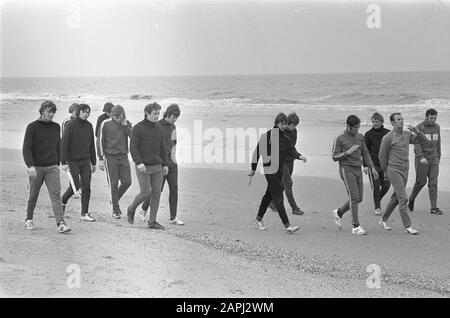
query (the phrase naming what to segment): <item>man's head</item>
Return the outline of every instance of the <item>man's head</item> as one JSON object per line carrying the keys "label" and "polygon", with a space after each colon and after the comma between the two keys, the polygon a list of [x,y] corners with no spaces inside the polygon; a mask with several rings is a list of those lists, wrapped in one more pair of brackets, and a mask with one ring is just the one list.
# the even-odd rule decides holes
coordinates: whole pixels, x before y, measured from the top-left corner
{"label": "man's head", "polygon": [[376,112],[372,115],[371,119],[373,126],[373,128],[377,129],[381,127],[382,126],[384,122],[384,118],[380,113]]}
{"label": "man's head", "polygon": [[397,112],[390,114],[390,121],[393,127],[393,128],[402,129],[403,129],[404,125],[404,120],[401,114],[402,113]]}
{"label": "man's head", "polygon": [[111,117],[111,112],[114,106],[111,102],[108,102],[104,104],[103,111],[104,112],[110,117]]}
{"label": "man's head", "polygon": [[154,102],[147,105],[144,110],[145,118],[150,121],[156,123],[158,120],[160,112],[161,107],[158,103]]}
{"label": "man's head", "polygon": [[437,118],[437,116],[438,112],[434,109],[430,108],[432,109],[428,109],[425,114],[426,120],[429,123],[434,124],[436,122]]}
{"label": "man's head", "polygon": [[166,121],[172,124],[174,124],[180,115],[180,110],[178,104],[171,104],[167,109],[163,117]]}
{"label": "man's head", "polygon": [[57,109],[55,104],[51,101],[44,101],[41,105],[39,109],[39,112],[41,116],[41,120],[48,122],[50,122],[52,121]]}
{"label": "man's head", "polygon": [[87,120],[90,114],[91,110],[90,106],[86,104],[79,104],[78,107],[77,113],[77,117],[83,120]]}
{"label": "man's head", "polygon": [[360,126],[361,121],[360,120],[357,116],[353,115],[349,115],[351,116],[348,116],[346,122],[347,126],[347,130],[349,134],[354,135],[358,133]]}
{"label": "man's head", "polygon": [[290,131],[294,131],[298,125],[299,123],[299,118],[298,116],[294,111],[287,116],[287,129]]}
{"label": "man's head", "polygon": [[111,111],[111,118],[115,121],[119,123],[122,123],[126,118],[126,116],[124,108],[120,105],[117,105],[113,107]]}
{"label": "man's head", "polygon": [[69,113],[71,114],[71,118],[76,118],[77,116],[77,109],[79,104],[77,103],[73,103],[69,108]]}
{"label": "man's head", "polygon": [[280,113],[275,117],[274,124],[274,125],[280,129],[282,131],[284,131],[286,129],[287,123],[287,117],[284,113]]}

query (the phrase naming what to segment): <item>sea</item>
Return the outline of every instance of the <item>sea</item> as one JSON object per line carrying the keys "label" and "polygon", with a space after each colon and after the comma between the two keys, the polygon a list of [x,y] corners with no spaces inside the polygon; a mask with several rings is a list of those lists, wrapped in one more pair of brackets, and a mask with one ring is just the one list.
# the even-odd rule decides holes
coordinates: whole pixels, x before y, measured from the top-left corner
{"label": "sea", "polygon": [[[252,151],[260,134],[273,126],[273,120],[278,113],[296,112],[300,116],[299,135],[296,149],[309,159],[307,163],[296,162],[295,174],[301,175],[339,178],[337,164],[331,160],[331,149],[334,137],[344,131],[347,115],[355,114],[363,121],[359,132],[363,133],[371,128],[370,116],[376,111],[384,115],[386,128],[390,129],[389,116],[392,112],[402,112],[406,124],[416,125],[424,119],[426,109],[433,108],[438,111],[438,122],[441,127],[442,151],[439,188],[450,192],[450,182],[442,176],[450,174],[450,71],[435,72],[316,74],[197,76],[137,77],[65,77],[43,78],[0,78],[0,146],[6,149],[21,149],[26,125],[39,117],[38,109],[43,100],[53,100],[58,108],[54,120],[60,123],[69,116],[68,109],[73,102],[90,104],[92,111],[89,119],[95,127],[96,118],[101,114],[104,103],[110,102],[124,106],[129,121],[136,123],[143,119],[145,105],[157,101],[162,107],[162,111],[173,102],[181,107],[181,116],[177,122],[178,138],[177,158],[180,164],[192,167],[249,170]],[[410,149],[410,183],[414,182],[413,145]]]}

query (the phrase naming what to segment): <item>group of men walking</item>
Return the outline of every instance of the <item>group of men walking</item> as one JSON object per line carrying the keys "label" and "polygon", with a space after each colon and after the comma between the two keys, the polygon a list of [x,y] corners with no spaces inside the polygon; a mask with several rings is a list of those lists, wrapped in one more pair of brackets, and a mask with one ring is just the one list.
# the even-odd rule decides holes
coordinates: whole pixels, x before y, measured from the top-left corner
{"label": "group of men walking", "polygon": [[[364,136],[358,132],[360,127],[360,119],[352,114],[347,119],[347,127],[343,134],[336,137],[333,145],[332,156],[334,160],[339,162],[339,171],[346,188],[349,198],[340,208],[333,210],[333,214],[337,227],[342,228],[341,220],[345,212],[351,210],[353,228],[351,233],[364,236],[366,232],[361,226],[358,219],[358,206],[363,199],[362,165],[369,177],[373,191],[373,199],[375,207],[375,215],[382,215],[378,223],[385,230],[391,230],[388,224],[389,217],[398,205],[403,226],[406,233],[414,235],[419,233],[417,229],[413,228],[407,209],[413,212],[415,198],[428,181],[429,193],[431,208],[430,213],[439,215],[443,213],[437,206],[437,183],[441,150],[440,126],[436,123],[437,111],[433,109],[428,109],[425,114],[425,120],[417,126],[408,126],[408,131],[404,131],[404,120],[401,113],[392,113],[389,118],[393,129],[390,131],[383,126],[384,120],[382,115],[376,112],[371,118],[373,126]],[[409,144],[414,144],[415,155],[416,181],[409,199],[406,191],[409,168]],[[392,184],[394,191],[383,213],[381,211],[381,200]]]}
{"label": "group of men walking", "polygon": [[[148,204],[140,209],[149,229],[165,229],[156,220],[160,197],[166,178],[169,184],[170,224],[185,225],[177,216],[177,185],[178,169],[175,157],[176,133],[175,122],[181,114],[178,104],[173,104],[168,107],[162,119],[158,121],[161,106],[155,102],[146,106],[144,110],[144,119],[133,127],[126,117],[123,106],[106,103],[103,109],[104,113],[98,118],[95,133],[92,124],[87,120],[92,109],[86,104],[74,104],[68,109],[72,116],[63,121],[61,128],[53,119],[57,109],[53,102],[47,100],[41,104],[39,119],[29,124],[26,129],[23,147],[23,157],[28,168],[29,182],[29,191],[25,224],[26,229],[34,230],[33,215],[41,186],[45,182],[49,192],[57,227],[59,233],[66,233],[72,229],[64,222],[64,215],[68,201],[73,195],[81,195],[81,221],[95,222],[95,218],[89,212],[89,204],[91,193],[90,183],[92,174],[96,171],[97,157],[99,169],[106,172],[107,182],[110,188],[109,197],[112,208],[112,217],[120,220],[122,213],[119,203],[120,199],[132,184],[130,164],[128,158],[128,139],[130,138],[131,156],[135,164],[140,191],[127,210],[128,223],[133,223],[135,211],[138,205],[147,200],[150,206],[150,213],[147,215]],[[68,174],[70,185],[61,197],[60,173],[58,166]]]}
{"label": "group of men walking", "polygon": [[[52,101],[44,101],[39,108],[40,118],[27,126],[23,146],[23,157],[28,168],[29,190],[25,228],[34,229],[33,214],[40,189],[44,181],[48,189],[59,234],[71,231],[63,219],[68,201],[73,195],[81,195],[81,221],[95,222],[89,211],[91,175],[96,171],[97,157],[100,170],[106,173],[113,219],[118,219],[122,217],[119,201],[132,184],[131,171],[128,155],[129,149],[134,163],[140,190],[127,209],[127,221],[133,225],[136,209],[142,204],[139,212],[149,229],[165,229],[156,220],[161,195],[166,179],[169,185],[170,224],[185,225],[177,216],[178,192],[178,166],[175,158],[176,148],[176,128],[174,124],[180,115],[178,104],[171,104],[159,121],[161,106],[156,102],[148,104],[144,110],[144,119],[134,126],[127,120],[123,106],[106,103],[103,109],[104,113],[98,118],[95,130],[88,120],[91,110],[88,104],[72,104],[69,109],[71,116],[63,122],[61,127],[52,120],[57,108]],[[342,216],[349,210],[353,226],[352,234],[365,235],[367,231],[360,225],[358,208],[363,199],[363,172],[368,174],[373,191],[374,213],[381,216],[379,223],[384,230],[390,230],[388,219],[398,204],[403,225],[407,234],[419,234],[413,227],[407,210],[413,211],[415,199],[428,180],[431,213],[439,215],[443,213],[437,206],[437,183],[441,153],[441,140],[436,110],[430,109],[425,112],[425,121],[416,126],[408,126],[405,131],[402,114],[397,112],[390,115],[391,131],[385,128],[383,116],[376,111],[371,118],[373,127],[363,135],[359,133],[361,121],[357,116],[351,115],[347,118],[345,131],[334,139],[332,151],[332,159],[339,162],[339,174],[345,186],[349,199],[340,207],[333,211],[334,223],[342,229]],[[304,214],[294,199],[292,177],[294,160],[308,161],[295,148],[299,118],[296,113],[289,114],[279,113],[274,120],[274,127],[262,135],[253,154],[250,177],[254,176],[260,156],[262,159],[267,188],[259,207],[255,222],[258,229],[265,230],[263,218],[269,206],[278,213],[287,233],[296,232],[300,228],[290,223],[283,201],[285,192],[294,214]],[[408,179],[410,143],[415,145],[416,181],[409,199],[405,189]],[[58,167],[61,163],[61,169],[69,175],[70,185],[61,197],[60,173]],[[381,211],[381,201],[392,185],[394,191],[383,213]]]}

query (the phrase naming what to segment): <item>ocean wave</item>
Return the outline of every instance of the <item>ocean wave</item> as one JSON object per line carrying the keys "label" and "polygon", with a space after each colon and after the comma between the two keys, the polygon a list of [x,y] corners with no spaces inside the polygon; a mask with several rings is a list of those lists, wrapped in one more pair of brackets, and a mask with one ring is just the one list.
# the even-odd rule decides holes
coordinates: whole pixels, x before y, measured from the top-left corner
{"label": "ocean wave", "polygon": [[134,94],[130,96],[129,95],[129,99],[134,100],[150,100],[154,98],[154,96],[153,95],[143,94]]}
{"label": "ocean wave", "polygon": [[52,93],[45,92],[40,94],[34,94],[12,93],[0,93],[0,100],[9,102],[14,101],[28,101],[42,100],[65,101],[105,101],[110,99],[110,97],[102,95],[87,94],[85,93],[74,94]]}

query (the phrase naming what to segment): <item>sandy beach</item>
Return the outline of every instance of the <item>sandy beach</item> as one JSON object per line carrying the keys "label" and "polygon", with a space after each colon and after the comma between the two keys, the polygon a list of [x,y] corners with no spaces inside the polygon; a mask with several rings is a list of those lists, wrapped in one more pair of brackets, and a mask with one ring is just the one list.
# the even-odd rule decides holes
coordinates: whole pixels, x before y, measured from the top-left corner
{"label": "sandy beach", "polygon": [[[65,236],[57,234],[46,189],[42,188],[35,214],[36,230],[29,232],[24,229],[27,189],[27,177],[20,151],[1,148],[0,267],[0,296],[8,297],[272,297],[448,297],[450,293],[450,216],[450,196],[448,192],[439,192],[439,205],[445,213],[441,216],[429,215],[427,191],[422,191],[416,202],[416,210],[411,214],[412,222],[421,231],[419,236],[409,236],[403,233],[398,210],[392,215],[392,232],[382,232],[373,213],[369,187],[365,187],[365,200],[360,207],[360,221],[368,232],[368,236],[356,237],[350,233],[351,227],[349,214],[344,217],[344,227],[342,231],[335,227],[330,211],[345,200],[345,190],[338,180],[320,177],[300,176],[294,178],[294,194],[306,213],[302,216],[289,215],[291,222],[300,226],[300,231],[291,235],[285,233],[277,214],[268,211],[265,218],[268,231],[258,231],[252,223],[266,185],[263,175],[255,175],[252,186],[248,187],[248,173],[228,170],[180,168],[179,217],[187,223],[184,227],[172,226],[168,223],[168,189],[164,191],[157,220],[166,227],[165,231],[148,230],[137,215],[135,225],[129,225],[125,219],[111,220],[105,173],[98,171],[93,175],[90,211],[98,220],[92,224],[79,221],[80,200],[70,200],[66,211],[67,221],[73,231]],[[81,288],[68,288],[68,267],[72,264],[79,266],[81,273]],[[367,281],[371,273],[366,270],[371,263],[380,267],[381,288],[368,288]],[[124,211],[139,189],[135,181],[120,202]],[[63,190],[68,185],[67,180],[62,176]]]}

